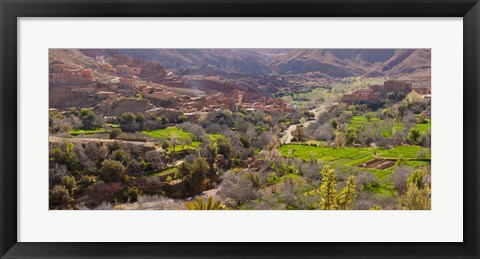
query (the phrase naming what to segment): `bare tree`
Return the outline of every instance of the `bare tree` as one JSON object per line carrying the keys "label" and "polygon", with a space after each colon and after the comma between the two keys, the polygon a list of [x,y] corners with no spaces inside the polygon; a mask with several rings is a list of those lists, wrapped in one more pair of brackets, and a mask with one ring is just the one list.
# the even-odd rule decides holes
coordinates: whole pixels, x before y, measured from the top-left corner
{"label": "bare tree", "polygon": [[412,169],[410,167],[406,166],[401,166],[399,167],[395,167],[392,177],[392,181],[400,196],[402,194],[406,191],[407,184],[407,180],[408,176],[412,173]]}

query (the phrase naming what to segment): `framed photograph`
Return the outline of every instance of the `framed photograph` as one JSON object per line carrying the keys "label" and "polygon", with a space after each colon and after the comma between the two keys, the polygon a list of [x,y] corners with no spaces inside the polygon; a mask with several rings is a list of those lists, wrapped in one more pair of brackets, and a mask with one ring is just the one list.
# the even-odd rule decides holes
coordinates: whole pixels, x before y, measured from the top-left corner
{"label": "framed photograph", "polygon": [[2,258],[98,257],[213,258],[253,257],[322,258],[358,257],[415,258],[423,257],[480,258],[479,227],[478,113],[480,5],[477,0],[455,1],[436,0],[430,1],[224,1],[39,1],[2,1],[0,140],[1,207],[0,248]]}

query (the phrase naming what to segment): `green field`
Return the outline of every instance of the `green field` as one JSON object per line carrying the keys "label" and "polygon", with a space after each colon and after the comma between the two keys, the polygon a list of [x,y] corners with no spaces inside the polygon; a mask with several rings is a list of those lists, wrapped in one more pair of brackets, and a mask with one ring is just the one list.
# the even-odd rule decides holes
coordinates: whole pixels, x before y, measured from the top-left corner
{"label": "green field", "polygon": [[[150,130],[146,131],[142,131],[142,133],[151,137],[162,139],[166,139],[170,140],[174,134],[176,134],[180,143],[175,146],[175,150],[170,150],[167,152],[179,152],[191,150],[196,150],[200,146],[201,142],[197,141],[193,141],[193,135],[189,132],[182,129],[176,126],[172,126],[164,129],[150,131]],[[222,134],[208,134],[209,140],[216,141],[224,137]],[[185,140],[189,140],[192,141],[190,145],[184,145],[180,142]]]}
{"label": "green field", "polygon": [[103,128],[94,128],[96,129],[80,130],[72,130],[68,133],[73,136],[77,136],[81,134],[91,134],[102,133],[106,133],[107,131]]}
{"label": "green field", "polygon": [[151,130],[146,131],[142,131],[143,134],[156,138],[164,139],[168,139],[172,138],[173,135],[176,134],[180,140],[185,139],[191,139],[193,135],[189,132],[183,130],[178,127],[174,126],[172,126],[164,129],[149,131]]}
{"label": "green field", "polygon": [[178,170],[176,167],[171,167],[173,168],[169,168],[154,174],[150,175],[151,176],[166,176],[172,174],[174,174],[179,171]]}
{"label": "green field", "polygon": [[[282,155],[286,157],[294,157],[306,160],[317,159],[333,166],[356,166],[361,164],[374,158],[373,149],[364,147],[355,147],[335,148],[323,146],[316,146],[292,144],[285,144],[280,147],[279,150]],[[404,145],[389,149],[380,149],[378,148],[375,150],[377,158],[382,158],[397,159],[402,157],[407,159],[410,166],[417,167],[430,164],[429,160],[431,156],[430,149],[427,149],[427,156],[425,160],[416,160],[417,154],[422,147],[418,146],[412,146]],[[393,167],[382,170],[372,169],[360,169],[374,173],[379,179],[386,177],[393,171]]]}

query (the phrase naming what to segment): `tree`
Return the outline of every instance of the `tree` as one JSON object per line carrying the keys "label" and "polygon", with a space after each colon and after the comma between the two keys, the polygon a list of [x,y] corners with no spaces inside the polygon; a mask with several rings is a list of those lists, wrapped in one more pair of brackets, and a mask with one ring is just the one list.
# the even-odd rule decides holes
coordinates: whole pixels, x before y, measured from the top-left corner
{"label": "tree", "polygon": [[420,170],[415,170],[414,172],[409,175],[406,181],[407,186],[412,185],[416,185],[418,188],[422,188],[423,186],[422,179],[423,181],[423,172]]}
{"label": "tree", "polygon": [[410,175],[412,171],[410,167],[406,166],[396,166],[394,169],[392,178],[392,182],[395,187],[396,188],[399,195],[401,195],[405,193],[407,185],[407,179],[409,175]]}
{"label": "tree", "polygon": [[224,209],[224,205],[221,205],[219,200],[213,202],[212,197],[208,197],[207,202],[203,202],[205,201],[200,197],[197,197],[197,199],[193,201],[188,201],[184,202],[184,205],[190,210],[220,210]]}
{"label": "tree", "polygon": [[407,107],[403,105],[401,105],[397,108],[399,117],[402,118],[404,117],[407,111]]}
{"label": "tree", "polygon": [[223,156],[227,159],[231,157],[234,151],[232,146],[229,140],[225,138],[222,138],[217,141],[218,154],[224,155]]}
{"label": "tree", "polygon": [[350,175],[347,180],[345,187],[341,190],[338,196],[337,201],[340,210],[349,210],[353,209],[354,202],[357,194],[356,191],[356,178],[354,175]]}
{"label": "tree", "polygon": [[322,176],[322,183],[320,187],[320,191],[321,197],[320,205],[322,210],[334,210],[338,208],[337,199],[337,193],[336,186],[337,182],[336,179],[336,175],[333,169],[331,169],[326,165],[321,172]]}
{"label": "tree", "polygon": [[121,129],[119,128],[115,128],[111,130],[110,129],[109,136],[110,139],[114,139],[121,135],[123,133]]}
{"label": "tree", "polygon": [[345,136],[346,135],[340,132],[337,132],[336,134],[335,141],[335,145],[338,147],[344,147],[346,145],[347,141],[347,137]]}
{"label": "tree", "polygon": [[66,164],[69,171],[74,171],[79,169],[80,165],[79,160],[74,150],[75,145],[72,143],[67,143],[65,146],[65,150],[63,158],[63,163]]}
{"label": "tree", "polygon": [[416,128],[410,128],[409,135],[408,133],[408,138],[411,142],[415,143],[419,143],[418,142],[420,136],[420,133],[418,129]]}
{"label": "tree", "polygon": [[297,125],[291,134],[292,134],[294,138],[298,141],[302,141],[304,137],[305,134],[304,131],[303,125]]}
{"label": "tree", "polygon": [[141,113],[137,113],[135,120],[136,122],[137,123],[141,125],[144,123],[145,123],[146,119],[144,115]]}
{"label": "tree", "polygon": [[121,162],[107,159],[103,161],[100,171],[100,176],[103,181],[108,182],[115,182],[122,181],[124,176],[125,168]]}
{"label": "tree", "polygon": [[179,142],[179,138],[178,134],[174,133],[173,133],[170,138],[170,141],[173,148],[172,152],[175,152],[175,148],[176,146]]}
{"label": "tree", "polygon": [[63,176],[61,180],[61,184],[65,186],[68,190],[70,194],[74,194],[73,193],[76,188],[76,182],[74,177],[66,175],[67,176]]}
{"label": "tree", "polygon": [[178,171],[181,176],[182,177],[186,176],[190,174],[191,166],[188,162],[184,161],[177,166]]}
{"label": "tree", "polygon": [[129,112],[125,112],[127,113],[123,113],[120,118],[120,123],[123,125],[130,125],[134,123],[136,119],[136,117],[133,113]]}
{"label": "tree", "polygon": [[401,208],[404,210],[429,210],[431,207],[431,189],[428,185],[423,188],[419,188],[416,184],[412,183],[407,184],[407,190],[404,196],[403,195],[400,199]]}
{"label": "tree", "polygon": [[80,119],[82,124],[82,128],[85,129],[89,129],[93,127],[95,119],[96,116],[95,116],[94,112],[89,109],[88,109],[85,108],[81,110],[80,115]]}
{"label": "tree", "polygon": [[112,159],[117,161],[122,162],[122,164],[126,166],[130,160],[130,156],[129,153],[128,153],[122,149],[118,149],[118,150],[113,151],[110,157]]}
{"label": "tree", "polygon": [[205,158],[203,157],[197,157],[194,161],[191,167],[191,170],[187,180],[194,192],[199,192],[203,184],[203,182],[209,170],[209,167]]}

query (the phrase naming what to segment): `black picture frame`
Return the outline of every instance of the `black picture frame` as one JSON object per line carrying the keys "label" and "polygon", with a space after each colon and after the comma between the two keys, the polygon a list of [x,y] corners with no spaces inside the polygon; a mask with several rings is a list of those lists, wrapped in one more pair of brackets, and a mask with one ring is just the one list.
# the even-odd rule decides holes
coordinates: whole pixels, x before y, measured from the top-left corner
{"label": "black picture frame", "polygon": [[[48,0],[0,0],[1,31],[0,70],[1,85],[0,90],[0,209],[1,213],[0,226],[0,255],[4,258],[21,258],[25,257],[46,258],[90,257],[179,258],[307,258],[371,257],[442,258],[478,258],[480,254],[479,235],[479,139],[479,93],[480,5],[478,0],[287,0],[263,0],[257,1],[241,0],[144,0],[140,1],[130,0],[111,1],[77,0],[68,1]],[[463,55],[464,97],[463,175],[464,201],[463,224],[464,242],[458,243],[255,243],[27,243],[17,242],[17,151],[17,102],[17,17],[155,17],[157,16],[176,17],[463,17]]]}

